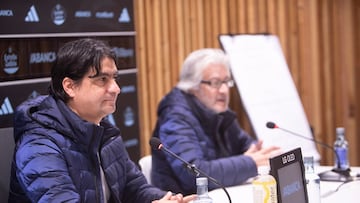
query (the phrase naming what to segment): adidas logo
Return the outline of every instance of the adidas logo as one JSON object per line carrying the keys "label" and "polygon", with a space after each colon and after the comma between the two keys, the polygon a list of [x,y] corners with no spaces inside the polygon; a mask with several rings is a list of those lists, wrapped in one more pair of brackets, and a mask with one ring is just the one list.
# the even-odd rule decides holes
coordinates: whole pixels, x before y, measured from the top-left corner
{"label": "adidas logo", "polygon": [[119,15],[118,22],[121,23],[126,23],[130,22],[130,18],[127,8],[124,8],[121,12],[120,17]]}
{"label": "adidas logo", "polygon": [[6,115],[14,113],[12,106],[8,97],[6,97],[2,105],[1,106],[0,111],[0,115]]}
{"label": "adidas logo", "polygon": [[40,21],[36,10],[34,5],[32,5],[29,10],[26,17],[25,18],[25,22],[38,22]]}

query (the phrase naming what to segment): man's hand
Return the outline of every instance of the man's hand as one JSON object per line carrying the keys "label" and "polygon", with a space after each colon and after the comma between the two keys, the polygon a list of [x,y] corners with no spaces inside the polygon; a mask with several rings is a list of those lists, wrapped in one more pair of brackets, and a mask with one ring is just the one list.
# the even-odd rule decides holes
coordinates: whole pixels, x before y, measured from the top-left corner
{"label": "man's hand", "polygon": [[265,148],[262,146],[263,142],[264,141],[260,140],[255,144],[252,144],[250,147],[244,154],[245,155],[252,157],[258,167],[264,165],[269,165],[269,160],[270,158],[280,154],[282,153],[279,146],[270,146]]}
{"label": "man's hand", "polygon": [[184,195],[180,194],[173,195],[172,192],[169,191],[164,197],[159,200],[152,201],[152,203],[188,203],[193,200],[195,199],[196,195],[189,195],[184,197],[182,196]]}

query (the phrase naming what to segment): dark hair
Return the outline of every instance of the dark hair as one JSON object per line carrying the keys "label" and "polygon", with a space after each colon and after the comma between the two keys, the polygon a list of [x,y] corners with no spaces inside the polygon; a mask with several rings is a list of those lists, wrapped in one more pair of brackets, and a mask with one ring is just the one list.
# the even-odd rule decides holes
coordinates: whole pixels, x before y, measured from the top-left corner
{"label": "dark hair", "polygon": [[65,43],[58,51],[56,60],[52,68],[51,73],[51,83],[49,89],[49,94],[55,97],[54,98],[63,100],[65,103],[69,100],[69,96],[64,90],[62,84],[63,78],[68,77],[76,82],[80,82],[88,71],[93,68],[98,76],[100,72],[101,68],[100,64],[102,59],[106,57],[112,58],[116,63],[116,56],[115,54],[108,44],[103,41],[95,39],[89,38],[85,38]]}

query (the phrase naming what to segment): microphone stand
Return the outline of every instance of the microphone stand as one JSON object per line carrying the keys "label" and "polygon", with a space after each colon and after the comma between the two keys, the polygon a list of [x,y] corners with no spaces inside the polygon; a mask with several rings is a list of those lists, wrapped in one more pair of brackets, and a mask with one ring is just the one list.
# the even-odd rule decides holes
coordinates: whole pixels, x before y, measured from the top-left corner
{"label": "microphone stand", "polygon": [[350,173],[351,169],[350,168],[344,169],[341,168],[340,160],[339,156],[335,150],[336,149],[334,149],[328,145],[318,141],[314,139],[309,138],[299,134],[283,128],[281,128],[275,124],[269,121],[266,125],[267,127],[272,129],[277,128],[281,130],[296,136],[315,142],[315,143],[320,145],[333,151],[334,152],[337,159],[337,166],[332,169],[329,171],[325,171],[318,174],[320,178],[321,181],[333,181],[344,182],[352,180],[353,178]]}
{"label": "microphone stand", "polygon": [[[232,203],[231,197],[225,187],[215,179],[211,177],[204,172],[199,169],[193,164],[191,164],[183,159],[182,158],[166,148],[167,147],[164,147],[160,141],[161,140],[156,139],[155,140],[153,136],[150,141],[150,145],[154,148],[159,149],[157,150],[162,150],[174,157],[182,162],[183,162],[184,166],[188,169],[197,177],[200,175],[207,177],[209,180],[223,189],[227,196],[229,201],[229,203]],[[154,143],[158,144],[159,143],[158,147],[153,147]]]}
{"label": "microphone stand", "polygon": [[333,169],[329,171],[325,171],[318,174],[320,178],[321,181],[331,181],[346,182],[352,180],[353,178],[350,173],[351,172],[350,168],[346,169],[334,168]]}
{"label": "microphone stand", "polygon": [[159,145],[159,148],[163,150],[173,156],[179,160],[183,162],[186,167],[187,168],[197,177],[200,175],[207,177],[210,181],[214,183],[223,189],[227,196],[229,201],[229,203],[232,203],[231,198],[228,192],[224,186],[215,179],[211,177],[204,172],[197,168],[194,164],[190,164],[190,163],[184,160],[180,157],[171,151],[166,148],[162,146],[160,147]]}

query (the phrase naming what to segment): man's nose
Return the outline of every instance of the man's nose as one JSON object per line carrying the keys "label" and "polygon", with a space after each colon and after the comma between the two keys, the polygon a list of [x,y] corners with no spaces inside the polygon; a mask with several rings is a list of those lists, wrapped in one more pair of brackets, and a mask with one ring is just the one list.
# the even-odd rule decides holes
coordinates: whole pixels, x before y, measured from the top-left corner
{"label": "man's nose", "polygon": [[117,80],[113,80],[110,86],[110,91],[113,92],[117,92],[115,93],[120,94],[121,90],[121,89],[116,81]]}

